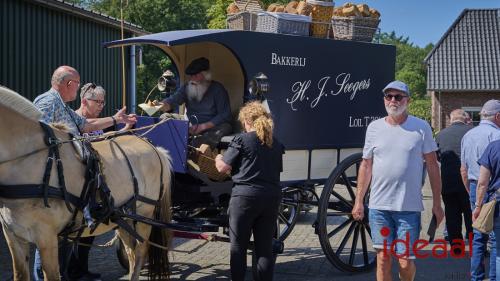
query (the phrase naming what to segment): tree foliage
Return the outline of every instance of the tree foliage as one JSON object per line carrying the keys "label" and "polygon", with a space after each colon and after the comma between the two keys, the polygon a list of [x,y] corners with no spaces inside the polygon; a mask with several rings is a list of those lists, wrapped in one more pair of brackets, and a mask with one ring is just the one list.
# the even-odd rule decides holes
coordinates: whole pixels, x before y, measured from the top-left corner
{"label": "tree foliage", "polygon": [[408,112],[412,115],[420,118],[426,120],[430,125],[431,123],[431,99],[428,97],[424,97],[422,98],[412,99],[408,106]]}
{"label": "tree foliage", "polygon": [[229,5],[229,4],[233,2],[232,0],[215,0],[215,3],[211,5],[209,9],[207,11],[207,16],[209,20],[208,27],[208,28],[215,29],[221,29],[226,27],[226,14],[227,16],[226,10]]}
{"label": "tree foliage", "polygon": [[426,67],[423,60],[433,47],[431,43],[423,49],[411,43],[409,37],[397,36],[394,31],[390,33],[381,33],[379,39],[382,43],[391,44],[396,46],[396,71],[395,75],[396,79],[405,82],[409,87],[412,94],[413,98],[423,98],[426,94]]}
{"label": "tree foliage", "polygon": [[[124,20],[139,25],[145,30],[152,33],[162,32],[172,30],[178,30],[206,28],[207,24],[207,10],[211,1],[207,0],[109,0],[80,0],[79,4],[90,9],[101,12],[116,18],[120,20],[122,10]],[[171,65],[171,61],[162,51],[155,47],[149,46],[143,46],[143,64],[137,66],[137,101],[142,102],[146,96],[156,84],[159,76]]]}

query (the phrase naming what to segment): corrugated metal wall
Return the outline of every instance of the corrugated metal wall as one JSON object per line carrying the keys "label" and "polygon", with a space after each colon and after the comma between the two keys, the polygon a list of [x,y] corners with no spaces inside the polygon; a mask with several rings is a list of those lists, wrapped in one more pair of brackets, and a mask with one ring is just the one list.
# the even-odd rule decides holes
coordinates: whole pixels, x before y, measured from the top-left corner
{"label": "corrugated metal wall", "polygon": [[[102,42],[120,39],[120,30],[100,24],[88,18],[79,17],[27,1],[17,0],[0,0],[0,84],[9,87],[32,101],[38,95],[48,90],[52,73],[60,65],[69,65],[74,67],[80,72],[82,85],[87,82],[93,82],[104,87],[107,92],[107,104],[103,114],[108,115],[116,109],[121,107],[122,100],[121,65],[121,55],[119,49],[106,49],[101,46]],[[74,109],[79,105],[79,97],[71,104]]]}

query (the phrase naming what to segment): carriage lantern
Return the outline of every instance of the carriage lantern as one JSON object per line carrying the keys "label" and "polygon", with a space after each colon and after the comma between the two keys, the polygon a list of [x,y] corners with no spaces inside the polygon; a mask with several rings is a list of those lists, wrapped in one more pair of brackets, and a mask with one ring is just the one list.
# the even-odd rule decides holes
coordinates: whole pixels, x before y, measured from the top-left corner
{"label": "carriage lantern", "polygon": [[177,84],[175,78],[175,76],[173,72],[169,70],[166,70],[158,80],[157,87],[160,92],[165,92],[168,94],[172,93],[176,88]]}
{"label": "carriage lantern", "polygon": [[270,87],[269,83],[268,78],[264,73],[260,72],[249,82],[248,90],[251,95],[254,96],[259,97],[257,98],[262,99],[264,94],[265,94],[269,91]]}

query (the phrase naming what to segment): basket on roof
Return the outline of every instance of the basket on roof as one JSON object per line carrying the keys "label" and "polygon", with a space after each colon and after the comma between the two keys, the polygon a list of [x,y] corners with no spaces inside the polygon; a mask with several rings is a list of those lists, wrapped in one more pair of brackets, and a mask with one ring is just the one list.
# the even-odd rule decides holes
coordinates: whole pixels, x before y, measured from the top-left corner
{"label": "basket on roof", "polygon": [[[228,9],[228,13],[226,21],[228,29],[255,31],[257,23],[257,13],[262,12],[263,10],[261,5],[258,0],[235,0]],[[229,11],[232,7],[233,12]]]}
{"label": "basket on roof", "polygon": [[343,17],[335,16],[332,18],[332,22],[333,34],[335,39],[349,40],[371,42],[375,33],[377,31],[380,20],[381,19],[369,17]]}
{"label": "basket on roof", "polygon": [[261,32],[276,33],[298,35],[305,36],[309,36],[309,32],[311,20],[312,19],[308,16],[283,13],[268,12],[258,13],[257,28],[255,30]]}

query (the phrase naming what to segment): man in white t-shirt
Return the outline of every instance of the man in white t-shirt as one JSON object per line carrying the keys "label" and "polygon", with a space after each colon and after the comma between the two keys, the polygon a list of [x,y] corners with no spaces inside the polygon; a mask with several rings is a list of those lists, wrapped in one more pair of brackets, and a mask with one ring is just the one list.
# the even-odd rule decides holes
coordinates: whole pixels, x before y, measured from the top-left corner
{"label": "man in white t-shirt", "polygon": [[[392,255],[398,259],[400,279],[404,281],[413,281],[417,270],[414,261],[416,255],[413,251],[413,246],[419,237],[421,226],[420,214],[423,210],[422,193],[422,178],[424,159],[429,176],[433,197],[433,205],[432,212],[436,217],[438,226],[443,219],[444,214],[441,204],[441,183],[436,153],[437,146],[433,138],[431,129],[428,122],[407,114],[407,106],[410,101],[410,93],[407,85],[400,81],[393,81],[383,89],[384,97],[384,102],[388,116],[374,121],[368,126],[363,151],[363,159],[359,170],[358,183],[358,190],[352,214],[355,220],[362,220],[365,214],[364,197],[370,184],[369,220],[374,248],[377,252],[377,281],[383,281],[392,280],[391,273]],[[395,252],[390,251],[395,239],[409,240],[409,248],[403,242],[395,243]]]}

